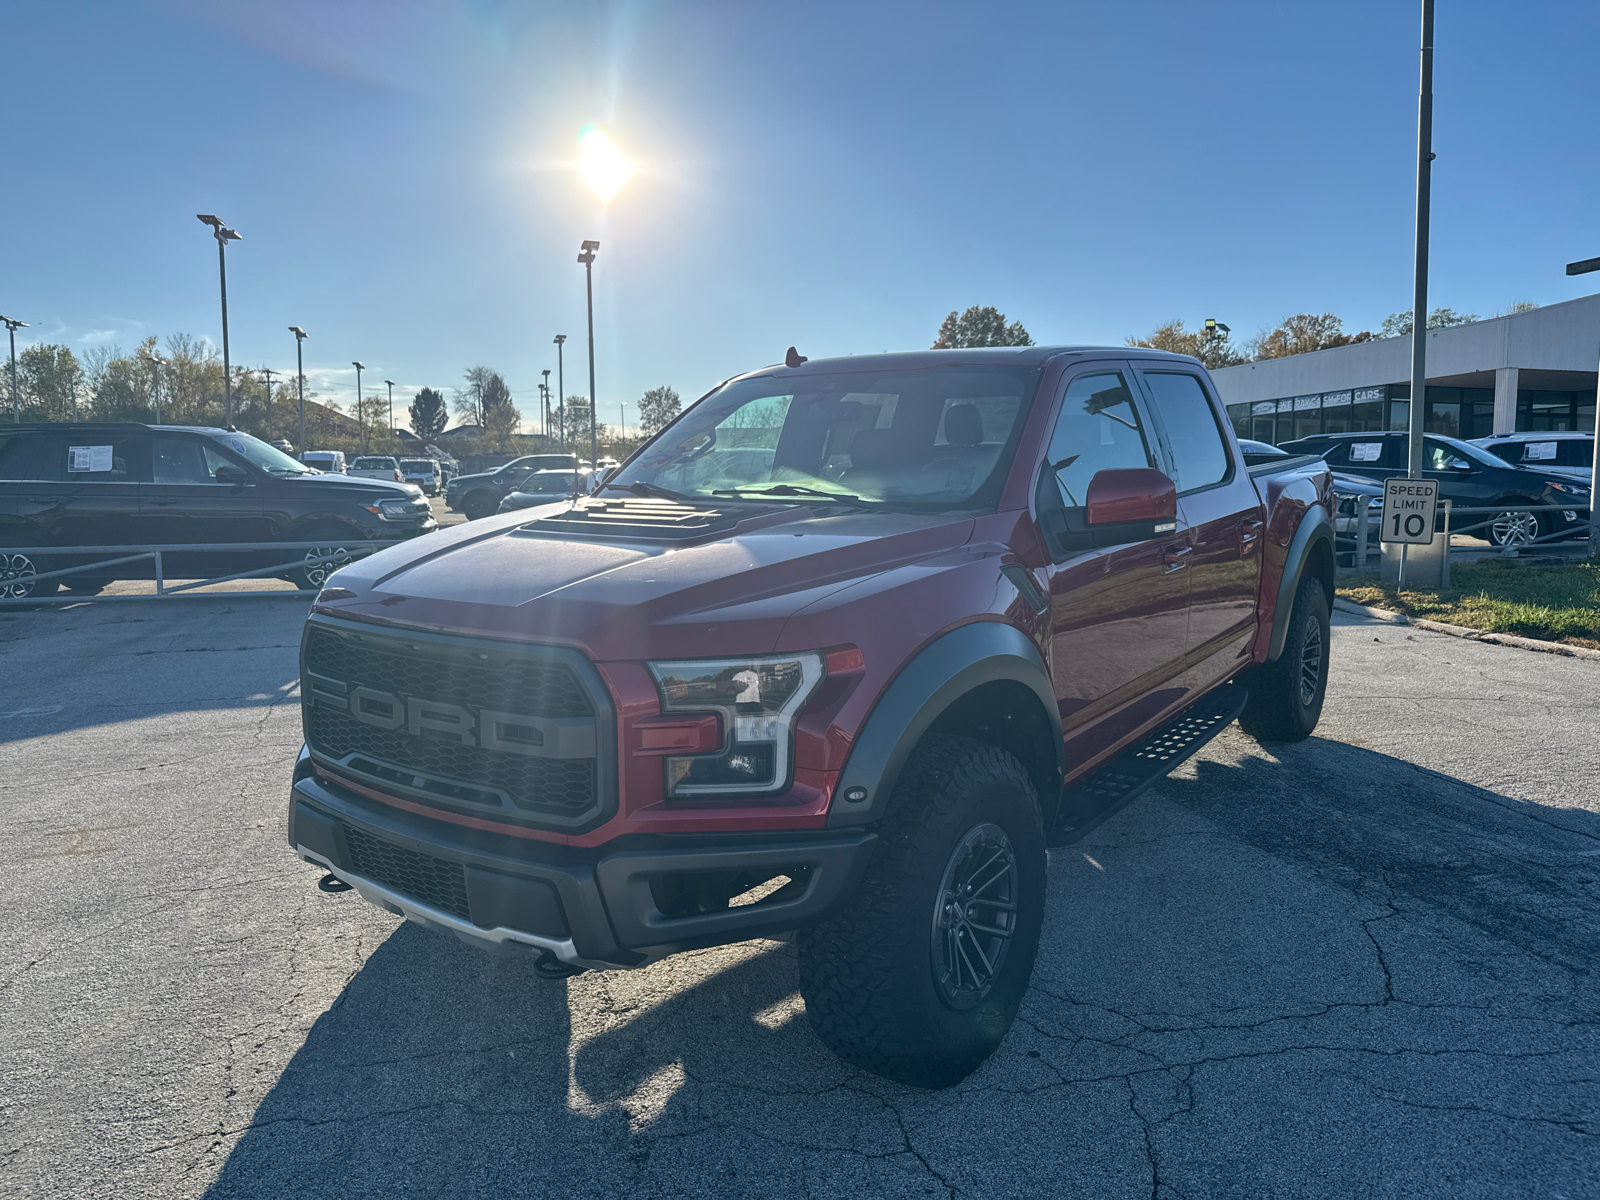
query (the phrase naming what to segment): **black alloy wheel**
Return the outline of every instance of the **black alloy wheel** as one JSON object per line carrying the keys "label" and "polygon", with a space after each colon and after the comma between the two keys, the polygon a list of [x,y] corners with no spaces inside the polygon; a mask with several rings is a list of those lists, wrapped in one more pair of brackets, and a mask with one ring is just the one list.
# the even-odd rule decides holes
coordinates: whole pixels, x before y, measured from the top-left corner
{"label": "black alloy wheel", "polygon": [[1320,720],[1329,674],[1330,619],[1327,595],[1321,580],[1308,576],[1299,580],[1282,651],[1276,660],[1252,667],[1239,677],[1250,695],[1238,723],[1251,736],[1262,742],[1297,742],[1309,737]]}
{"label": "black alloy wheel", "polygon": [[931,955],[936,986],[944,1002],[956,1010],[972,1009],[986,998],[1003,968],[1016,928],[1019,881],[1015,850],[1003,828],[988,822],[971,829],[950,854],[934,905]]}
{"label": "black alloy wheel", "polygon": [[471,494],[466,498],[462,507],[468,521],[478,520],[495,514],[498,510],[499,498],[486,491],[479,491]]}

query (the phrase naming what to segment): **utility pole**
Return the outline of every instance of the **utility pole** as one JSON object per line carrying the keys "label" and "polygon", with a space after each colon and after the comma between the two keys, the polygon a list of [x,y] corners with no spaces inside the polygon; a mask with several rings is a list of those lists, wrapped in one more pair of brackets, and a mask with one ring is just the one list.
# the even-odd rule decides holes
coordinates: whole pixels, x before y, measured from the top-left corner
{"label": "utility pole", "polygon": [[227,226],[215,215],[197,214],[197,218],[211,227],[218,244],[225,388],[225,426],[232,429],[231,367],[229,357],[229,339],[226,292],[225,247],[229,240],[240,240],[242,235]]}
{"label": "utility pole", "polygon": [[[1587,553],[1590,559],[1600,559],[1600,517],[1596,511],[1597,487],[1600,487],[1600,403],[1597,404],[1595,448],[1591,465],[1591,477],[1589,501],[1589,529]],[[1600,271],[1600,257],[1567,264],[1566,275],[1571,276]],[[1600,401],[1600,386],[1597,386],[1597,401]]]}
{"label": "utility pole", "polygon": [[556,401],[561,452],[566,452],[565,407],[563,352],[564,343],[567,339],[567,335],[558,333],[553,340],[558,350],[558,384]]}
{"label": "utility pole", "polygon": [[295,335],[297,355],[297,379],[299,418],[299,439],[298,450],[302,462],[305,449],[305,416],[303,362],[303,341],[308,335],[301,327],[292,326],[288,329]]}
{"label": "utility pole", "polygon": [[361,374],[365,364],[352,360],[357,372],[358,398],[357,403],[358,427],[362,454],[366,454],[367,448],[366,435],[364,421],[364,411],[362,399]]}
{"label": "utility pole", "polygon": [[393,417],[393,393],[394,381],[390,380],[385,380],[388,390],[388,420],[389,430],[392,435],[394,430]]}
{"label": "utility pole", "polygon": [[1431,162],[1435,156],[1431,150],[1433,69],[1434,0],[1422,0],[1421,56],[1418,117],[1415,250],[1411,388],[1408,427],[1408,477],[1420,480],[1423,471],[1426,397],[1427,292],[1429,253],[1429,224],[1431,201]]}
{"label": "utility pole", "polygon": [[550,369],[543,369],[542,373],[541,392],[543,407],[541,413],[541,419],[540,428],[541,436],[547,439],[548,435],[548,424],[550,412],[550,390],[548,380]]}
{"label": "utility pole", "polygon": [[263,367],[262,371],[265,381],[266,405],[266,431],[269,441],[272,431],[272,396],[271,392],[272,376],[276,373],[271,369]]}
{"label": "utility pole", "polygon": [[15,340],[15,332],[17,328],[29,327],[26,322],[0,315],[0,322],[4,323],[8,330],[10,342],[10,387],[12,402],[14,423],[20,423],[20,402],[17,384]]}

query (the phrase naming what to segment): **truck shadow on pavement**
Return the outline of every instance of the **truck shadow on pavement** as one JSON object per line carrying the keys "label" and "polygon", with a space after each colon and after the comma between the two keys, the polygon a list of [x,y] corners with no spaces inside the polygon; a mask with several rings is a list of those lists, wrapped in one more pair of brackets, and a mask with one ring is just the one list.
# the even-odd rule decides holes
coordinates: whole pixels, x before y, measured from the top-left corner
{"label": "truck shadow on pavement", "polygon": [[[387,937],[317,1022],[237,1140],[208,1196],[717,1194],[1020,1193],[1071,1177],[1078,1195],[1152,1195],[1152,1178],[1180,1194],[1336,1195],[1399,1185],[1408,1171],[1425,1193],[1452,1177],[1494,1187],[1585,1186],[1600,1118],[1591,1083],[1600,1064],[1591,1036],[1600,934],[1600,816],[1508,798],[1358,746],[1320,739],[1265,751],[1235,732],[1082,843],[1053,854],[1044,945],[1022,1016],[993,1060],[957,1089],[933,1094],[900,1087],[844,1067],[811,1034],[796,995],[792,949],[770,942],[683,955],[640,972],[541,982],[523,959],[498,959],[408,924]],[[1307,1127],[1339,1131],[1307,1140]]]}

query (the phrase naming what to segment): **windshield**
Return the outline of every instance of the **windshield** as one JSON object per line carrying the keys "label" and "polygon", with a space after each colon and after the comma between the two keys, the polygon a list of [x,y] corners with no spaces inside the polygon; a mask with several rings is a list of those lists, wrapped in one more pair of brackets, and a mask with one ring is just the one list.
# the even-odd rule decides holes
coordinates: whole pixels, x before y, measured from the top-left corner
{"label": "windshield", "polygon": [[954,366],[894,371],[853,372],[739,380],[701,400],[612,478],[609,490],[652,487],[687,496],[813,503],[830,495],[929,510],[991,506],[996,502],[1013,446],[1037,384],[1037,369]]}
{"label": "windshield", "polygon": [[394,458],[369,456],[357,458],[352,465],[352,469],[365,470],[395,470],[396,464]]}
{"label": "windshield", "polygon": [[276,476],[292,476],[314,473],[313,469],[251,435],[240,433],[227,432],[213,435],[214,439],[228,446],[263,471]]}

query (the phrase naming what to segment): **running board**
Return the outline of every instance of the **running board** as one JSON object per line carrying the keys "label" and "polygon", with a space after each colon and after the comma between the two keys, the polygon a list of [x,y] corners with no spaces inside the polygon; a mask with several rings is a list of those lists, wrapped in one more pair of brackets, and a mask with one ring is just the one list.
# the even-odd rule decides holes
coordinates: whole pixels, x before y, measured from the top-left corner
{"label": "running board", "polygon": [[1058,847],[1072,844],[1128,804],[1152,784],[1165,777],[1237,719],[1249,698],[1245,687],[1230,683],[1214,689],[1152,734],[1088,776],[1064,789],[1056,821],[1045,837],[1047,846]]}

